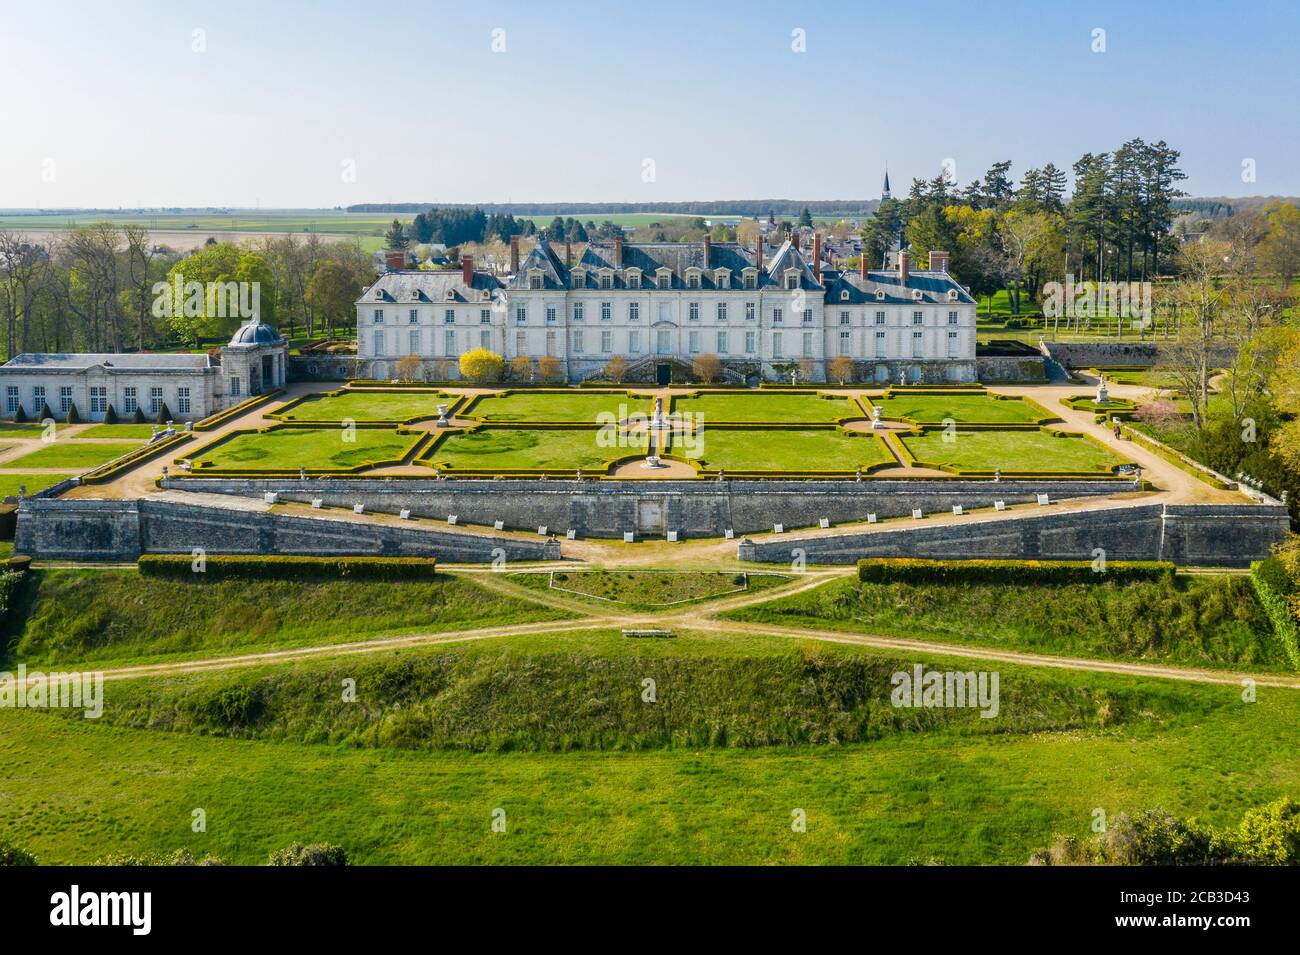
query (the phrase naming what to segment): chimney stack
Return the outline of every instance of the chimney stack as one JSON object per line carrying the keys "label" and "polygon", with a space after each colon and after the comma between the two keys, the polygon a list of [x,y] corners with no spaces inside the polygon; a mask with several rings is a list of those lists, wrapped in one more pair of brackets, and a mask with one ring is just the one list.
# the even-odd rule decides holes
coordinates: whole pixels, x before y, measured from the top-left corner
{"label": "chimney stack", "polygon": [[406,267],[406,253],[401,250],[387,250],[385,253],[385,265],[388,270],[400,270]]}
{"label": "chimney stack", "polygon": [[906,288],[909,278],[910,254],[906,251],[900,251],[898,258],[898,274],[901,285]]}
{"label": "chimney stack", "polygon": [[946,273],[948,271],[949,253],[945,251],[935,251],[931,250],[929,254],[929,266],[931,271],[937,271]]}
{"label": "chimney stack", "polygon": [[821,238],[819,233],[814,232],[812,248],[813,268],[814,279],[819,285],[821,282]]}
{"label": "chimney stack", "polygon": [[510,269],[511,274],[518,274],[520,266],[520,241],[518,236],[511,236]]}
{"label": "chimney stack", "polygon": [[624,241],[623,236],[620,235],[615,237],[614,250],[614,264],[616,268],[622,268],[623,258],[623,245]]}
{"label": "chimney stack", "polygon": [[757,236],[756,253],[756,259],[755,263],[760,279],[763,273],[765,263],[764,258],[764,240],[761,230]]}
{"label": "chimney stack", "polygon": [[473,287],[474,269],[474,260],[472,255],[462,255],[461,259],[463,284],[469,287]]}
{"label": "chimney stack", "polygon": [[868,260],[867,256],[868,252],[864,244],[860,257],[860,278],[864,280],[868,279]]}
{"label": "chimney stack", "polygon": [[571,267],[571,257],[572,251],[570,238],[566,236],[565,241],[565,251],[564,264],[566,269]]}
{"label": "chimney stack", "polygon": [[800,234],[797,228],[791,231],[790,238],[792,243],[792,247],[797,251],[800,247]]}
{"label": "chimney stack", "polygon": [[708,270],[711,262],[711,237],[706,233],[703,239],[703,269]]}

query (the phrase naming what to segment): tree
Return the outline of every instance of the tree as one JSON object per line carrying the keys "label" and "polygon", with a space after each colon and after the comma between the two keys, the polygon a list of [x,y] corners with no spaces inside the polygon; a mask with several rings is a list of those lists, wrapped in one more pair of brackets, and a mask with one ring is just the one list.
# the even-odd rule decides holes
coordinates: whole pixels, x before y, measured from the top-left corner
{"label": "tree", "polygon": [[1177,341],[1162,350],[1159,366],[1168,371],[1177,379],[1189,402],[1194,427],[1198,432],[1204,427],[1209,398],[1209,378],[1222,344],[1222,338],[1217,321],[1224,294],[1218,280],[1218,271],[1223,261],[1225,249],[1221,244],[1204,241],[1183,247],[1180,257],[1183,277],[1172,291],[1173,300],[1191,319],[1180,323]]}
{"label": "tree", "polygon": [[1293,204],[1274,200],[1264,207],[1263,213],[1268,225],[1268,231],[1261,244],[1261,253],[1264,265],[1278,276],[1282,289],[1288,289],[1300,269],[1300,208]]}
{"label": "tree", "polygon": [[855,364],[852,358],[845,356],[837,356],[830,361],[829,368],[830,374],[839,384],[844,385],[853,381],[855,373]]}
{"label": "tree", "polygon": [[1288,796],[1249,811],[1242,818],[1237,835],[1237,849],[1246,858],[1274,865],[1300,865],[1300,804]]}
{"label": "tree", "polygon": [[30,853],[25,850],[4,841],[0,841],[0,867],[29,867],[38,865],[36,858]]}
{"label": "tree", "polygon": [[261,253],[229,243],[219,243],[203,248],[176,262],[168,272],[166,286],[159,285],[160,297],[154,308],[166,316],[173,330],[183,339],[197,346],[203,337],[229,337],[244,319],[256,316],[267,322],[274,321],[276,296],[274,279],[269,265]]}
{"label": "tree", "polygon": [[81,421],[76,407],[75,402],[71,404],[65,417],[65,423],[70,425],[79,424]]}
{"label": "tree", "polygon": [[461,354],[459,361],[459,369],[462,377],[479,383],[495,382],[501,379],[504,369],[504,360],[502,356],[485,348],[477,348]]}
{"label": "tree", "polygon": [[720,377],[722,370],[722,362],[716,354],[706,353],[698,356],[692,361],[692,372],[696,379],[705,384],[712,384]]}
{"label": "tree", "polygon": [[809,209],[806,205],[802,210],[799,217],[799,225],[802,227],[806,227],[811,228],[813,224],[812,216]]}
{"label": "tree", "polygon": [[305,291],[305,300],[314,313],[323,318],[326,324],[327,334],[331,334],[336,323],[344,325],[349,324],[348,319],[355,316],[355,303],[360,291],[355,276],[348,267],[338,261],[328,260],[320,263],[309,281]]}
{"label": "tree", "polygon": [[349,865],[348,856],[343,847],[333,844],[315,844],[305,845],[295,842],[289,846],[271,853],[268,862],[268,866],[323,866],[340,867]]}
{"label": "tree", "polygon": [[1272,437],[1273,452],[1296,471],[1300,471],[1300,331],[1291,328],[1286,334],[1286,340],[1280,351],[1269,380],[1269,384],[1274,403],[1281,412],[1289,417]]}
{"label": "tree", "polygon": [[512,359],[509,366],[510,370],[510,376],[513,380],[526,382],[531,380],[533,368],[532,360],[529,356],[523,355],[519,355]]}
{"label": "tree", "polygon": [[395,368],[398,380],[413,381],[422,377],[423,363],[420,357],[414,354],[409,354],[398,360]]}
{"label": "tree", "polygon": [[629,364],[626,358],[621,355],[615,355],[607,361],[603,369],[604,376],[614,383],[622,383],[627,373]]}
{"label": "tree", "polygon": [[154,422],[158,424],[165,424],[170,420],[172,420],[172,416],[168,407],[165,402],[160,404],[159,410]]}
{"label": "tree", "polygon": [[563,367],[560,359],[551,355],[545,355],[538,358],[537,363],[538,376],[545,382],[555,382],[563,380]]}
{"label": "tree", "polygon": [[398,219],[394,219],[386,233],[385,238],[387,248],[394,250],[405,250],[409,244],[409,240],[404,226]]}

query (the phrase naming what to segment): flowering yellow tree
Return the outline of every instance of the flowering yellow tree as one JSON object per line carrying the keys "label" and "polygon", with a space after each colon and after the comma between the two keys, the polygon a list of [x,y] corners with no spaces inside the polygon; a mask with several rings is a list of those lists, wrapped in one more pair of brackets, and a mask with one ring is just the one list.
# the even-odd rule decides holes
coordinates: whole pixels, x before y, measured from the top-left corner
{"label": "flowering yellow tree", "polygon": [[497,381],[501,378],[504,368],[504,360],[502,356],[484,348],[477,348],[462,354],[459,359],[459,367],[460,373],[463,378],[478,382],[492,382]]}

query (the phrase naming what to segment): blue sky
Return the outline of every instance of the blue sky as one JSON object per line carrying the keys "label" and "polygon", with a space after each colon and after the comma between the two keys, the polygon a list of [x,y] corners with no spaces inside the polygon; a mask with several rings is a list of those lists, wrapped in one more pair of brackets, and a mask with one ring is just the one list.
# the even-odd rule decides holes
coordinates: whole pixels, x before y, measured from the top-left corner
{"label": "blue sky", "polygon": [[[1294,60],[1300,5],[1293,2],[921,2],[891,4],[834,2],[476,3],[134,2],[0,0],[0,130],[0,207],[211,205],[301,207],[384,201],[663,201],[754,197],[875,198],[887,162],[897,191],[952,158],[963,185],[998,159],[1013,159],[1015,174],[1050,160],[1067,168],[1082,152],[1108,150],[1137,135],[1182,149],[1188,192],[1199,195],[1300,194],[1300,73]],[[1256,181],[1242,182],[1245,159],[1255,160]],[[794,30],[804,30],[806,52],[792,50]],[[1105,30],[1105,52],[1092,52],[1097,28]],[[496,30],[504,31],[504,53],[492,49]]]}

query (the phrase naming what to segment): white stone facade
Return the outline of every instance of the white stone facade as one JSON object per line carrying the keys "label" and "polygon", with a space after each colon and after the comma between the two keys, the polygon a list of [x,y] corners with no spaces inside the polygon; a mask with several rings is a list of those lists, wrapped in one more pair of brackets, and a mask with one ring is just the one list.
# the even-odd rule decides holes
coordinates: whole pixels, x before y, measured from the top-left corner
{"label": "white stone facade", "polygon": [[397,359],[414,354],[443,374],[454,374],[454,362],[464,350],[483,346],[510,358],[556,356],[572,382],[596,375],[617,354],[650,379],[663,363],[688,363],[704,354],[717,355],[732,377],[785,378],[793,369],[816,380],[826,380],[831,362],[840,355],[854,360],[856,378],[883,381],[974,381],[976,336],[974,299],[944,270],[839,271],[815,267],[788,241],[759,270],[754,254],[731,243],[588,246],[579,261],[569,264],[542,239],[504,284],[468,265],[459,272],[398,271],[385,274],[358,299],[358,357],[376,379],[394,376]]}

